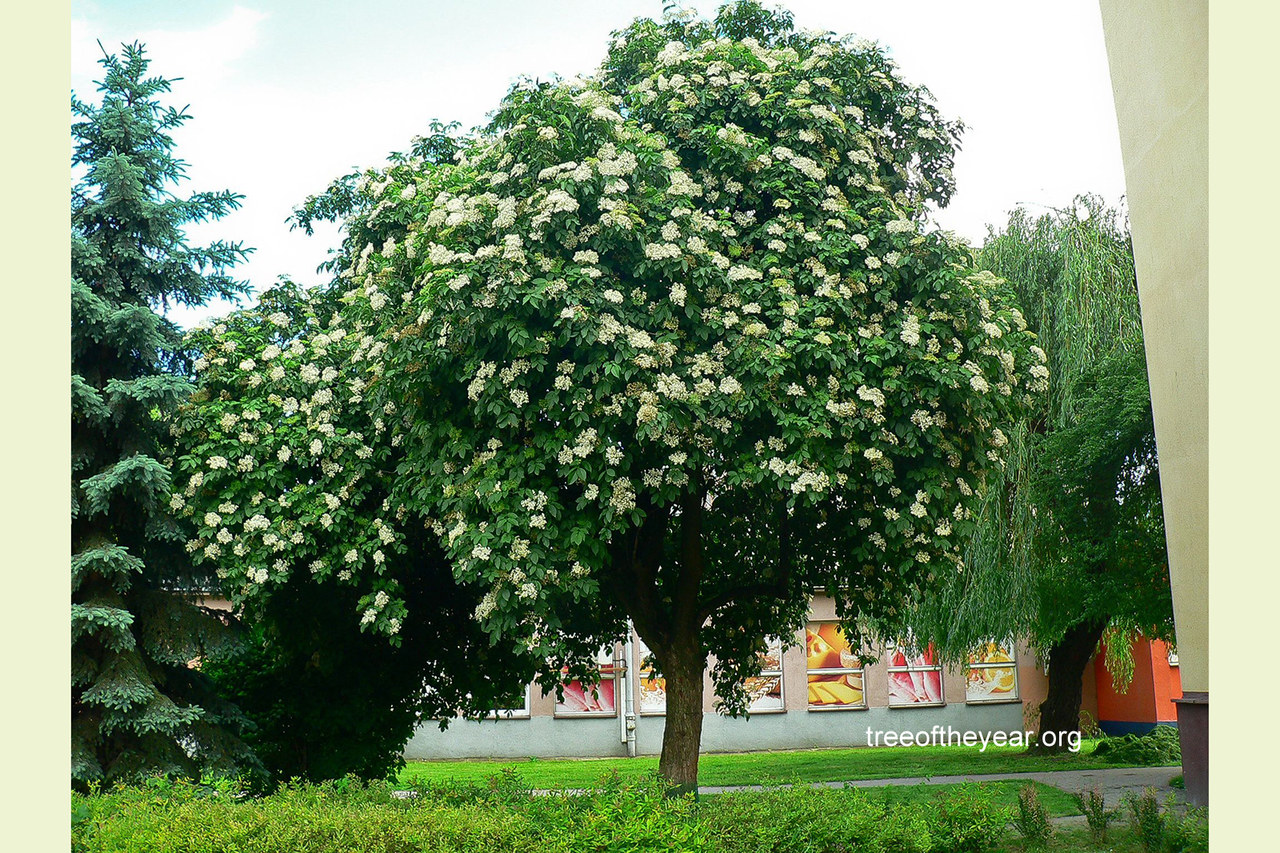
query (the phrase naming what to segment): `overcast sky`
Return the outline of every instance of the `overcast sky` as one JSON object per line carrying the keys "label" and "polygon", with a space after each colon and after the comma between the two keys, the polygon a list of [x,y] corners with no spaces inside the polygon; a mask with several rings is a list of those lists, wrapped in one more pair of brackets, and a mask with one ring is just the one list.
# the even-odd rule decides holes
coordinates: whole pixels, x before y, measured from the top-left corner
{"label": "overcast sky", "polygon": [[[164,0],[72,0],[72,88],[80,97],[95,100],[101,50],[136,40],[146,44],[154,75],[185,78],[174,84],[173,105],[190,105],[191,120],[174,137],[191,179],[180,192],[228,188],[245,196],[242,209],[217,223],[188,229],[194,242],[220,237],[242,241],[257,251],[236,272],[261,290],[283,275],[307,284],[321,280],[314,270],[338,240],[335,229],[307,237],[284,224],[293,206],[355,167],[377,166],[437,118],[470,127],[482,122],[517,77],[589,74],[604,56],[609,34],[639,16],[660,16],[663,0],[417,0],[367,0],[359,4],[318,4],[311,0],[191,0],[182,4]],[[1065,207],[1077,192],[1096,192],[1114,204],[1124,193],[1123,170],[1097,0],[875,0],[783,0],[799,27],[855,34],[885,45],[907,80],[930,88],[944,114],[967,124],[955,170],[958,190],[950,206],[937,214],[938,224],[976,242],[1018,204]],[[202,311],[171,313],[181,324],[227,311],[218,304]],[[693,0],[684,6],[713,14],[717,0]]]}

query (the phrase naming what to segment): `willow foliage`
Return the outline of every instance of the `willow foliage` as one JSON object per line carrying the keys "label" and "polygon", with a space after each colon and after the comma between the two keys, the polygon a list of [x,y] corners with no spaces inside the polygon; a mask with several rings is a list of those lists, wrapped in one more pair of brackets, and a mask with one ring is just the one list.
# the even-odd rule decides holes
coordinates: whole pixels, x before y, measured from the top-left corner
{"label": "willow foliage", "polygon": [[1095,196],[1078,196],[1070,208],[1035,216],[1018,208],[1002,231],[989,233],[977,261],[1010,283],[1045,354],[1051,375],[1048,393],[1011,435],[1007,464],[988,492],[981,509],[979,531],[966,548],[966,571],[926,600],[914,619],[948,657],[961,658],[971,646],[990,636],[1021,635],[1046,650],[1073,624],[1095,616],[1111,622],[1120,633],[1141,630],[1156,637],[1167,633],[1170,611],[1158,475],[1135,270],[1127,221]]}

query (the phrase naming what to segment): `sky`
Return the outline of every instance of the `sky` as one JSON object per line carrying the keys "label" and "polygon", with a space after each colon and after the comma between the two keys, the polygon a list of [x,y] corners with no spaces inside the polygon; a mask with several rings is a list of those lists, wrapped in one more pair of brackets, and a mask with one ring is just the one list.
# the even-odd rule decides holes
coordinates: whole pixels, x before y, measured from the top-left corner
{"label": "sky", "polygon": [[[241,241],[255,251],[233,274],[261,291],[283,276],[307,285],[327,279],[315,270],[340,240],[336,227],[319,228],[310,238],[285,223],[294,206],[352,169],[376,166],[426,130],[432,118],[478,126],[518,78],[589,75],[603,58],[610,34],[638,17],[659,17],[664,0],[417,0],[367,0],[360,4],[318,4],[311,0],[104,0],[72,0],[72,88],[82,99],[95,100],[103,48],[116,53],[122,43],[141,41],[152,60],[150,72],[175,81],[169,104],[190,107],[191,120],[174,135],[177,156],[187,162],[188,179],[177,192],[229,189],[244,196],[241,209],[216,222],[188,227],[193,244],[220,238]],[[955,168],[957,195],[935,218],[938,225],[977,243],[1018,204],[1035,211],[1067,206],[1078,193],[1093,192],[1115,205],[1124,195],[1123,167],[1097,0],[874,0],[783,0],[798,26],[866,37],[884,46],[908,82],[929,88],[944,115],[966,123]],[[173,309],[169,317],[184,326],[226,312],[231,306],[218,302],[200,309]],[[686,0],[685,7],[712,15],[718,0]]]}

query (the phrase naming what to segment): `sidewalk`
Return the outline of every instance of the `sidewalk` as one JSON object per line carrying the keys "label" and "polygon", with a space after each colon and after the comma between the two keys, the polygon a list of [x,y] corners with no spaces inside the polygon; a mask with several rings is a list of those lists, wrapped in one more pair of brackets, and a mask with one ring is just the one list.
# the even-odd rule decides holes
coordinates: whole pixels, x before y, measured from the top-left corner
{"label": "sidewalk", "polygon": [[[1101,786],[1108,808],[1118,805],[1125,792],[1141,793],[1147,787],[1155,788],[1161,801],[1171,792],[1179,803],[1185,801],[1184,791],[1169,787],[1169,780],[1181,772],[1178,766],[1163,767],[1113,768],[1086,770],[1071,770],[992,774],[983,774],[860,780],[843,782],[819,782],[812,785],[840,788],[845,787],[875,787],[896,785],[939,784],[1009,780],[1039,782],[1071,792]],[[700,786],[699,793],[710,794],[737,791],[760,791],[764,786]]]}

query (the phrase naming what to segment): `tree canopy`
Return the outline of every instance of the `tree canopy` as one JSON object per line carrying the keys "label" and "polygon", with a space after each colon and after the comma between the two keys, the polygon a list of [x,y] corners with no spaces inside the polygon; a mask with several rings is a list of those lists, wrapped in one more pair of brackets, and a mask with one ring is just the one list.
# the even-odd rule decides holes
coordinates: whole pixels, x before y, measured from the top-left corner
{"label": "tree canopy", "polygon": [[71,197],[72,457],[71,579],[72,684],[72,780],[77,783],[134,777],[147,772],[194,774],[209,770],[230,770],[253,762],[236,735],[242,721],[235,709],[218,697],[191,661],[226,648],[225,626],[211,613],[194,607],[186,594],[202,591],[209,580],[193,567],[181,548],[186,534],[168,512],[171,472],[165,452],[163,415],[190,393],[186,352],[177,328],[156,311],[171,304],[198,305],[214,297],[232,298],[245,290],[227,271],[247,253],[239,244],[219,242],[203,247],[188,246],[183,229],[189,223],[219,218],[237,207],[240,197],[228,191],[196,193],[183,199],[172,192],[185,173],[169,133],[189,119],[186,113],[160,104],[171,82],[146,75],[149,61],[136,43],[105,57],[97,105],[72,96],[73,168],[79,172]]}
{"label": "tree canopy", "polygon": [[[726,711],[744,709],[743,679],[758,672],[766,636],[794,634],[817,587],[831,593],[853,639],[900,627],[908,601],[938,573],[956,573],[976,497],[1001,460],[1009,423],[1046,384],[1047,370],[1004,283],[975,269],[964,246],[926,225],[926,205],[949,199],[958,125],[939,116],[927,90],[905,84],[875,44],[794,30],[788,15],[745,2],[725,6],[712,21],[681,14],[637,22],[615,36],[597,77],[520,83],[480,131],[443,141],[440,134],[303,207],[298,221],[344,212],[347,237],[333,265],[341,308],[316,322],[286,316],[248,349],[225,323],[202,338],[206,371],[218,370],[204,421],[249,390],[266,402],[250,428],[239,413],[186,460],[205,525],[189,546],[249,598],[266,594],[298,568],[362,585],[361,621],[393,638],[409,617],[387,563],[404,548],[400,530],[425,524],[437,535],[460,584],[484,591],[473,617],[492,642],[540,660],[543,683],[558,682],[562,666],[585,675],[595,647],[620,636],[629,617],[668,680],[668,712],[661,770],[682,786],[695,782],[704,666],[714,656],[713,678]],[[386,482],[388,495],[338,547],[323,533],[375,486]],[[305,458],[310,474],[273,479],[276,461]],[[450,162],[422,155],[423,150],[457,150]],[[227,511],[205,508],[234,492]]]}

